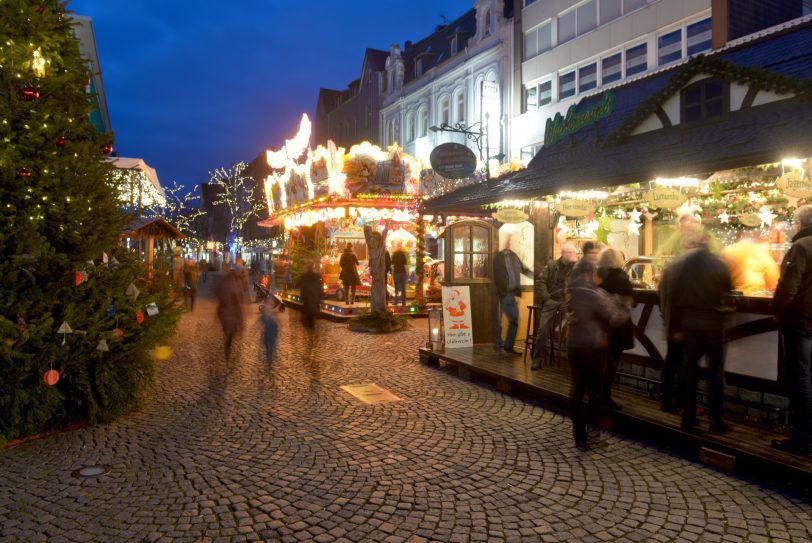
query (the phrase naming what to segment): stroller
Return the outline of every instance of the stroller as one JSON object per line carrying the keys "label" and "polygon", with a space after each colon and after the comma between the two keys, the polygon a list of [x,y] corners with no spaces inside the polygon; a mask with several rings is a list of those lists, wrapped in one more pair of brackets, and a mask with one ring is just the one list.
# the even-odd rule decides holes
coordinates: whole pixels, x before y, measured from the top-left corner
{"label": "stroller", "polygon": [[254,285],[256,300],[260,303],[259,308],[261,312],[263,303],[272,303],[272,309],[277,309],[281,312],[285,312],[285,306],[283,300],[278,295],[274,293],[263,284],[260,282],[254,282]]}

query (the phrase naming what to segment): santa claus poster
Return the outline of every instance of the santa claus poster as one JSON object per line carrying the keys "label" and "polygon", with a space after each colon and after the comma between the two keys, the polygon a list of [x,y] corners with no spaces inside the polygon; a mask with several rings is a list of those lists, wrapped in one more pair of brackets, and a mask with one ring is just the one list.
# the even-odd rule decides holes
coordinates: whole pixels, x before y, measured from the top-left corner
{"label": "santa claus poster", "polygon": [[444,320],[445,348],[473,347],[473,341],[470,296],[469,286],[442,287],[442,301]]}

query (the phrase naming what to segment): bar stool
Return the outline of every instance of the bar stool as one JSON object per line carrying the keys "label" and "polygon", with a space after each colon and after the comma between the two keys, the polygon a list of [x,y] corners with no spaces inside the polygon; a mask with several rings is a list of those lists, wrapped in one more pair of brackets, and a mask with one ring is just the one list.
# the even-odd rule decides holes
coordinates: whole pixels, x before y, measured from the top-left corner
{"label": "bar stool", "polygon": [[556,312],[552,322],[549,337],[549,360],[558,364],[559,358],[566,352],[567,330],[567,325],[566,312],[562,304]]}
{"label": "bar stool", "polygon": [[523,362],[526,366],[527,355],[529,350],[532,360],[532,355],[535,347],[536,335],[538,328],[538,322],[542,305],[538,304],[532,304],[527,306],[529,312],[527,322],[527,327],[525,339],[525,343],[523,357]]}

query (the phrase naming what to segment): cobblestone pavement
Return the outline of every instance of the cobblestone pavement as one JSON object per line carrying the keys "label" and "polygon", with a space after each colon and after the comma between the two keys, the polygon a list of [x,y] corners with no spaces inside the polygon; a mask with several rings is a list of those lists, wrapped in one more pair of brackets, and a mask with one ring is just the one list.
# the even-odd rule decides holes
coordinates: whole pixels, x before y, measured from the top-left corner
{"label": "cobblestone pavement", "polygon": [[[56,435],[0,451],[0,541],[191,541],[371,541],[375,542],[470,541],[608,541],[809,542],[812,538],[812,504],[805,498],[769,490],[605,431],[591,451],[574,448],[570,419],[533,404],[460,379],[444,370],[419,366],[416,347],[425,340],[425,320],[405,332],[382,336],[351,333],[343,325],[319,321],[319,340],[307,361],[307,341],[292,310],[281,315],[282,337],[276,362],[268,368],[260,345],[257,315],[252,305],[238,355],[227,363],[222,355],[222,335],[213,316],[213,303],[204,301],[181,322],[172,359],[158,363],[158,381],[143,410],[111,424]],[[375,405],[363,404],[339,386],[374,382],[403,399]],[[80,478],[71,474],[80,467],[103,464],[109,471],[100,477]]]}

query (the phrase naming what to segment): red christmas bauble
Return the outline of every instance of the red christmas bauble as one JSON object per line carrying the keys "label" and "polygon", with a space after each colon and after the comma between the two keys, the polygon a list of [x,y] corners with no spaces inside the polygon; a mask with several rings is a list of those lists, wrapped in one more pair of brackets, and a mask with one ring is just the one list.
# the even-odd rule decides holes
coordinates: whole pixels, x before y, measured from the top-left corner
{"label": "red christmas bauble", "polygon": [[29,178],[33,175],[32,174],[28,169],[22,167],[17,169],[16,173],[18,177],[23,178]]}
{"label": "red christmas bauble", "polygon": [[124,335],[124,331],[119,328],[115,328],[112,332],[118,339],[122,339]]}
{"label": "red christmas bauble", "polygon": [[62,148],[64,147],[66,143],[66,139],[63,137],[59,137],[58,139],[57,137],[56,143],[57,147]]}
{"label": "red christmas bauble", "polygon": [[20,91],[23,100],[28,101],[35,101],[40,98],[40,94],[37,88],[32,85],[25,85]]}
{"label": "red christmas bauble", "polygon": [[112,153],[113,149],[113,146],[111,145],[105,145],[101,147],[101,152],[106,155]]}
{"label": "red christmas bauble", "polygon": [[49,369],[51,370],[46,371],[43,376],[43,380],[46,385],[53,386],[58,383],[60,376],[59,372],[53,369]]}
{"label": "red christmas bauble", "polygon": [[144,320],[144,315],[142,311],[138,311],[136,314],[136,319],[138,324],[142,324]]}
{"label": "red christmas bauble", "polygon": [[81,284],[84,280],[84,277],[81,271],[75,271],[74,280],[74,284],[77,286]]}
{"label": "red christmas bauble", "polygon": [[38,13],[43,13],[45,8],[40,4],[36,4],[34,7],[35,12]]}

